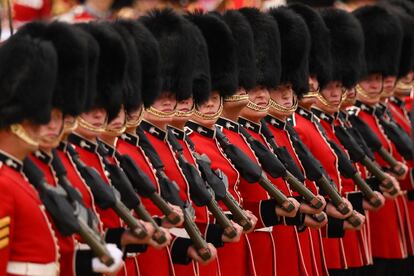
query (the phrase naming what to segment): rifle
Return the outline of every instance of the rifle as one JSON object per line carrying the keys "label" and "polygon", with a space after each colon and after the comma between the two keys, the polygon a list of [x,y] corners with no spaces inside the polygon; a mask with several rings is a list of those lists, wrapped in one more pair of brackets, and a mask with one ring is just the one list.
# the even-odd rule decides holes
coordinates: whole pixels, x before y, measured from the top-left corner
{"label": "rifle", "polygon": [[[322,207],[322,202],[302,183],[305,179],[301,171],[287,151],[285,147],[282,148],[278,146],[273,135],[270,130],[266,124],[266,122],[262,121],[261,126],[262,133],[266,140],[270,145],[273,151],[273,155],[267,148],[260,146],[262,145],[259,141],[255,142],[253,138],[247,131],[243,129],[242,132],[246,138],[262,164],[264,163],[269,164],[268,167],[273,166],[285,166],[286,175],[282,177],[289,183],[291,187],[304,197],[304,198],[313,208],[318,209]],[[281,160],[284,164],[280,163]],[[260,155],[260,151],[262,152]]]}
{"label": "rifle", "polygon": [[382,184],[382,186],[388,189],[392,189],[390,193],[392,195],[398,193],[398,190],[393,186],[392,182],[388,180],[385,184],[383,181],[388,179],[384,173],[375,162],[370,159],[370,158],[359,145],[352,135],[351,136],[344,127],[340,126],[335,126],[335,133],[336,137],[340,140],[341,144],[346,148],[349,154],[352,161],[356,163],[359,162],[363,164]]}
{"label": "rifle", "polygon": [[106,157],[107,153],[102,143],[99,143],[98,148],[98,153],[102,158],[105,168],[110,177],[111,183],[120,194],[121,200],[125,205],[128,209],[133,210],[137,213],[140,218],[147,222],[151,223],[155,230],[152,239],[158,243],[158,244],[162,244],[166,242],[166,237],[164,232],[154,220],[148,212],[135,192],[129,179],[123,171],[116,165],[109,163]]}
{"label": "rifle", "polygon": [[107,185],[95,168],[88,167],[82,162],[74,148],[69,143],[67,149],[77,169],[87,185],[88,185],[98,206],[102,209],[106,209],[111,208],[128,226],[133,235],[140,239],[145,239],[148,235],[143,225],[131,215],[129,210],[122,202],[118,191],[113,187]]}
{"label": "rifle", "polygon": [[[91,213],[81,202],[71,196],[74,190],[67,193],[58,183],[56,188],[51,186],[47,183],[41,170],[27,157],[24,161],[24,172],[30,182],[36,189],[39,193],[42,202],[53,219],[58,230],[65,236],[69,236],[75,233],[79,234],[83,241],[90,246],[91,249],[101,262],[110,267],[115,262],[106,247],[105,243],[97,232],[89,226],[88,221],[90,218]],[[59,179],[67,179],[65,174],[59,173]],[[64,185],[71,186],[69,182],[65,182]]]}
{"label": "rifle", "polygon": [[230,238],[234,238],[237,234],[237,233],[230,221],[220,208],[215,200],[213,191],[206,183],[201,177],[201,176],[197,169],[191,164],[187,161],[183,153],[183,149],[172,132],[169,129],[167,138],[171,146],[175,152],[180,166],[183,171],[185,177],[190,187],[190,196],[194,203],[198,206],[207,206],[209,210],[217,220],[218,224],[219,224],[223,227],[225,235]]}
{"label": "rifle", "polygon": [[175,182],[170,180],[164,171],[164,165],[151,143],[146,136],[142,129],[138,127],[137,130],[137,134],[139,137],[139,144],[150,160],[156,170],[156,174],[158,178],[162,197],[172,204],[178,206],[182,209],[184,217],[184,227],[190,238],[199,256],[204,260],[209,260],[212,256],[207,244],[194,221],[194,211],[191,205],[188,201],[184,202],[179,196],[179,190],[178,186]]}
{"label": "rifle", "polygon": [[222,133],[220,129],[216,127],[216,137],[219,143],[227,156],[238,171],[249,183],[259,183],[260,186],[265,189],[270,196],[285,210],[290,213],[295,207],[283,193],[273,185],[273,184],[267,177],[265,173],[260,166],[255,163],[242,151],[234,145],[230,143],[226,136]]}
{"label": "rifle", "polygon": [[349,119],[354,127],[360,131],[364,135],[363,137],[367,144],[373,151],[378,153],[384,160],[387,163],[391,166],[391,169],[396,175],[401,176],[405,174],[404,169],[400,165],[398,161],[383,147],[379,139],[366,123],[356,116],[350,116]]}

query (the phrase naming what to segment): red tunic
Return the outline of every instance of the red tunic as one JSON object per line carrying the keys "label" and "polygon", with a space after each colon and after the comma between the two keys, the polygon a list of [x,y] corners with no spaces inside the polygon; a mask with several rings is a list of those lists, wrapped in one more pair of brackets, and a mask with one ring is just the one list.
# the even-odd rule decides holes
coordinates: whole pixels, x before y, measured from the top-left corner
{"label": "red tunic", "polygon": [[73,8],[68,12],[57,17],[58,20],[67,22],[72,23],[76,23],[87,22],[97,20],[108,20],[112,18],[112,15],[110,11],[103,13],[97,13],[99,12],[93,10],[89,7],[85,5],[78,5]]}
{"label": "red tunic", "polygon": [[[307,267],[304,260],[296,227],[284,225],[278,225],[274,227],[272,232],[276,250],[276,273],[280,275],[285,275],[289,274],[294,275],[308,275]],[[239,118],[239,124],[248,131],[252,137],[263,144],[268,147],[268,145],[261,133],[261,125],[243,118]],[[285,181],[281,178],[274,178],[269,174],[267,173],[269,180],[281,191],[287,196],[292,196],[293,194]],[[278,254],[278,252],[283,252],[283,254]],[[296,256],[296,258],[292,258],[292,256]]]}
{"label": "red tunic", "polygon": [[[326,275],[328,274],[322,242],[322,238],[319,230],[315,229],[306,228],[305,231],[298,233],[302,252],[309,275]],[[293,147],[290,136],[285,127],[287,123],[269,115],[268,115],[265,120],[269,129],[274,136],[278,146],[285,147],[297,165],[304,174],[304,170]],[[318,188],[315,183],[307,179],[306,178],[305,184],[314,194],[318,194]]]}
{"label": "red tunic", "polygon": [[[404,234],[404,230],[399,225],[404,225],[404,221],[401,215],[400,206],[397,200],[386,199],[384,207],[377,211],[369,213],[370,220],[371,240],[373,257],[382,258],[406,258],[406,252]],[[383,147],[389,151],[392,149],[392,145],[385,136],[374,114],[375,109],[358,102],[357,101],[357,106],[350,109],[348,113],[352,116],[357,116],[365,122],[377,136],[380,140]],[[374,157],[381,167],[388,167],[388,165],[377,152]],[[383,223],[385,219],[387,223]],[[376,242],[380,240],[383,242]]]}
{"label": "red tunic", "polygon": [[[198,135],[205,132],[195,132],[189,127],[187,133],[195,147],[194,149],[197,153],[207,155],[211,161],[211,168],[215,170],[219,169],[228,177],[228,190],[239,203],[243,202],[238,188],[240,179],[239,174],[227,158],[226,158],[214,137],[207,135]],[[218,248],[218,253],[220,261],[220,267],[222,275],[229,275],[230,273],[233,275],[255,275],[255,270],[249,243],[244,234],[239,242],[226,244],[223,248]],[[221,202],[219,202],[220,206],[225,210],[228,208]],[[211,130],[206,132],[211,134]]]}
{"label": "red tunic", "polygon": [[[142,121],[141,126],[150,141],[159,154],[159,156],[165,167],[165,173],[169,179],[176,182],[179,188],[179,195],[182,201],[190,201],[189,186],[180,167],[179,166],[173,150],[167,141],[167,132],[161,129],[160,129],[146,121]],[[196,275],[199,270],[198,265],[194,262],[192,262],[188,265],[174,264],[175,275]],[[202,269],[204,275],[216,275],[218,272],[218,260],[209,264],[207,269]],[[208,226],[208,221],[201,221],[196,218],[196,222],[201,232],[204,236],[207,234]],[[199,207],[198,209],[193,203],[193,206],[197,213],[201,212]],[[205,220],[206,216],[204,216]]]}
{"label": "red tunic", "polygon": [[[57,267],[59,258],[57,241],[54,232],[45,212],[37,192],[32,185],[28,183],[22,172],[22,163],[0,150],[0,219],[1,223],[0,248],[0,275],[8,275],[7,268],[9,262],[17,262],[43,264],[49,264],[54,263]],[[7,221],[9,217],[10,222]]]}
{"label": "red tunic", "polygon": [[[157,250],[150,247],[144,254],[140,254],[137,258],[139,266],[140,276],[148,276],[153,275],[154,267],[157,267],[157,275],[163,276],[174,275],[173,271],[172,262],[170,257],[168,248],[160,250]],[[117,141],[117,149],[120,154],[125,154],[131,157],[142,171],[149,177],[159,193],[159,188],[158,181],[154,173],[154,169],[142,150],[138,145],[139,138],[136,136],[131,134],[125,133]],[[162,217],[162,213],[151,200],[141,197],[141,201],[153,217]]]}
{"label": "red tunic", "polygon": [[[321,163],[324,169],[336,184],[338,191],[341,191],[340,175],[337,169],[337,160],[335,155],[325,139],[321,134],[312,120],[317,120],[312,113],[299,107],[293,117],[293,125],[300,138],[312,153]],[[326,230],[326,226],[322,231],[324,250],[326,258],[327,267],[330,269],[343,269],[347,267],[346,257],[342,238],[333,238],[327,237]]]}

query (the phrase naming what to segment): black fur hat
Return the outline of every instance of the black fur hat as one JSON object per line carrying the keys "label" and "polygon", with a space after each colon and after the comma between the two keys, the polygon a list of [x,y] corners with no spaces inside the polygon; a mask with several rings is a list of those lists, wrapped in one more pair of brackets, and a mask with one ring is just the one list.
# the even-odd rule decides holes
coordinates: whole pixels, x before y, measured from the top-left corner
{"label": "black fur hat", "polygon": [[332,81],[341,81],[343,86],[347,88],[352,88],[359,80],[365,69],[364,52],[364,36],[362,28],[357,19],[350,13],[343,10],[335,9],[325,9],[320,12],[326,25],[330,31],[331,45],[331,50],[333,62],[332,71]]}
{"label": "black fur hat", "polygon": [[311,46],[309,58],[309,73],[317,78],[320,87],[324,87],[331,78],[332,62],[331,50],[330,35],[329,30],[326,26],[320,14],[308,6],[301,4],[292,4],[288,7],[301,16],[307,25],[311,39]]}
{"label": "black fur hat", "polygon": [[110,121],[117,116],[122,104],[122,97],[119,97],[119,91],[122,91],[126,76],[127,62],[127,51],[120,35],[112,27],[109,22],[102,22],[98,23],[95,22],[87,24],[80,24],[79,26],[93,36],[98,43],[100,48],[100,53],[97,76],[97,93],[94,102],[94,107],[101,107],[106,109],[108,113],[108,121]]}
{"label": "black fur hat", "polygon": [[161,55],[161,70],[162,92],[171,92],[175,94],[178,101],[190,98],[192,94],[192,73],[194,65],[194,54],[192,42],[192,33],[186,20],[171,9],[167,8],[162,10],[154,10],[139,19],[152,33],[158,42]]}
{"label": "black fur hat", "polygon": [[398,76],[398,67],[400,58],[403,33],[398,18],[389,13],[385,8],[374,5],[372,6],[364,6],[354,11],[353,14],[359,21],[363,29],[365,40],[365,48],[366,74],[379,73],[386,77],[387,76]]}
{"label": "black fur hat", "polygon": [[280,83],[285,84],[290,83],[296,94],[301,95],[308,92],[309,66],[310,39],[310,35],[306,24],[302,18],[294,12],[286,7],[271,8],[268,12],[277,22],[279,29],[281,44],[281,56],[282,70]]}
{"label": "black fur hat", "polygon": [[234,41],[230,29],[223,21],[213,14],[192,13],[187,15],[187,18],[199,28],[204,37],[207,44],[210,64],[211,87],[212,91],[218,91],[222,97],[227,97],[233,95],[236,91],[238,86],[237,81],[237,73],[236,54],[234,46]]}
{"label": "black fur hat", "polygon": [[12,124],[19,123],[24,120],[28,120],[36,124],[45,124],[49,122],[52,105],[52,100],[57,74],[57,55],[52,43],[25,35],[14,36],[9,38],[0,48],[0,83],[0,129],[4,129]]}
{"label": "black fur hat", "polygon": [[193,47],[196,54],[195,59],[193,74],[193,99],[195,104],[199,105],[207,101],[211,93],[211,84],[210,69],[209,56],[207,44],[199,28],[192,23],[188,22],[191,26],[191,30],[193,31],[193,37],[195,41]]}
{"label": "black fur hat", "polygon": [[127,69],[126,78],[124,83],[124,87],[122,91],[123,102],[126,112],[131,112],[135,110],[140,107],[142,103],[141,98],[141,62],[139,58],[138,49],[135,41],[132,35],[125,26],[116,22],[113,25],[114,28],[119,34],[122,38],[127,50]]}
{"label": "black fur hat", "polygon": [[256,64],[254,48],[254,43],[253,32],[248,21],[246,19],[239,11],[235,10],[230,10],[225,12],[222,18],[231,29],[234,40],[236,52],[237,65],[238,69],[238,86],[247,90],[253,89],[256,85]]}
{"label": "black fur hat", "polygon": [[73,116],[77,116],[84,111],[87,98],[86,90],[87,86],[88,56],[87,43],[81,33],[83,32],[72,25],[61,22],[55,21],[49,24],[42,22],[32,22],[25,25],[19,29],[17,35],[28,35],[52,42],[58,56],[58,74],[53,99],[53,106],[62,110],[64,114],[69,114]]}
{"label": "black fur hat", "polygon": [[277,23],[270,15],[261,12],[255,8],[243,8],[239,10],[247,20],[252,28],[254,39],[254,46],[256,61],[256,85],[268,88],[275,88],[279,85],[281,73],[281,45],[279,31]]}
{"label": "black fur hat", "polygon": [[141,63],[141,97],[145,107],[150,107],[159,95],[161,91],[161,60],[158,42],[147,28],[141,22],[126,20],[122,20],[117,22],[127,28],[132,35],[138,48],[139,56]]}
{"label": "black fur hat", "polygon": [[307,5],[315,8],[328,7],[333,7],[335,3],[335,0],[287,0],[287,4],[295,3],[299,3]]}

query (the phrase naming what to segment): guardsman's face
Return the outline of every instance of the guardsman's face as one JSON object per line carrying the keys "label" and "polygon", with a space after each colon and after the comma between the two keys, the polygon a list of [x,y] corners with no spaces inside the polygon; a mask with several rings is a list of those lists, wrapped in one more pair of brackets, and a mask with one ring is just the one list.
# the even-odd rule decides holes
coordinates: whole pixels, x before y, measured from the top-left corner
{"label": "guardsman's face", "polygon": [[319,86],[319,83],[316,77],[317,76],[309,76],[309,82],[308,80],[309,86],[309,88],[311,92],[314,91],[318,90]]}
{"label": "guardsman's face", "polygon": [[259,121],[267,115],[268,109],[264,109],[269,105],[270,95],[270,94],[267,88],[261,87],[257,87],[254,89],[249,91],[248,93],[249,97],[249,101],[259,106],[264,108],[263,111],[254,110],[250,108],[247,106],[242,110],[241,115],[241,116],[253,121],[257,122]]}
{"label": "guardsman's face", "polygon": [[[224,110],[233,110],[236,112],[240,112],[240,110],[246,106],[249,100],[248,96],[244,99],[235,101],[224,101],[223,106]],[[233,94],[238,96],[242,95],[248,95],[247,91],[243,88],[239,88],[235,94]]]}
{"label": "guardsman's face", "polygon": [[359,82],[359,84],[366,94],[366,97],[362,97],[359,95],[357,95],[357,98],[364,102],[368,104],[375,104],[379,102],[380,98],[383,88],[383,79],[381,74],[371,74],[363,80]]}
{"label": "guardsman's face", "polygon": [[337,81],[333,81],[329,83],[328,83],[324,88],[320,90],[320,94],[324,97],[329,104],[329,106],[324,104],[318,99],[315,105],[324,111],[328,113],[332,113],[337,112],[341,103],[342,99],[343,87],[341,82]]}
{"label": "guardsman's face", "polygon": [[387,76],[389,77],[385,77],[383,83],[383,92],[382,90],[381,98],[387,98],[392,96],[395,88],[397,78],[394,76]]}
{"label": "guardsman's face", "polygon": [[191,98],[177,102],[177,104],[175,110],[181,112],[188,112],[192,110],[193,108],[194,102],[192,96]]}
{"label": "guardsman's face", "polygon": [[276,89],[270,90],[270,95],[271,99],[280,105],[286,108],[288,108],[292,107],[294,99],[294,93],[291,85],[290,84],[287,84],[283,85],[279,85]]}
{"label": "guardsman's face", "polygon": [[122,106],[117,116],[111,122],[110,121],[106,127],[108,129],[118,131],[116,130],[120,130],[125,126],[126,120],[126,115],[125,111],[124,106]]}
{"label": "guardsman's face", "polygon": [[177,115],[173,117],[172,122],[171,124],[177,128],[182,129],[190,118],[193,112],[194,101],[192,97],[188,99],[187,99],[177,102],[176,109],[175,107],[176,114]]}
{"label": "guardsman's face", "polygon": [[341,103],[341,109],[345,109],[354,105],[356,101],[356,92],[355,88],[351,88],[353,89],[347,89],[346,92],[346,96],[345,100]]}
{"label": "guardsman's face", "polygon": [[142,106],[134,110],[128,112],[127,116],[127,120],[132,122],[136,122],[136,121],[140,120],[140,118],[142,115],[142,108],[143,108]]}
{"label": "guardsman's face", "polygon": [[81,115],[82,119],[83,119],[87,122],[93,126],[97,128],[104,128],[106,124],[107,114],[106,110],[103,108],[95,108],[91,110],[82,114]]}
{"label": "guardsman's face", "polygon": [[63,130],[63,114],[61,110],[54,108],[51,113],[51,120],[46,124],[39,126],[39,142],[40,148],[49,149],[56,147],[59,144],[61,135]]}
{"label": "guardsman's face", "polygon": [[220,94],[216,91],[213,91],[210,96],[208,100],[204,103],[198,106],[197,105],[197,110],[206,115],[211,116],[216,114],[219,110],[221,103],[221,98]]}
{"label": "guardsman's face", "polygon": [[173,93],[168,92],[164,92],[157,98],[152,106],[156,109],[163,112],[169,113],[174,111],[177,103],[175,94]]}

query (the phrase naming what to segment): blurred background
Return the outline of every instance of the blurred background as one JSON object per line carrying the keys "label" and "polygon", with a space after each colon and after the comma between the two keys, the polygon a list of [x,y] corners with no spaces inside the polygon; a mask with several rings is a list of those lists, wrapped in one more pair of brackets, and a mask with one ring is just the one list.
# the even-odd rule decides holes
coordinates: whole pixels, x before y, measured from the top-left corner
{"label": "blurred background", "polygon": [[51,20],[55,18],[59,18],[68,21],[78,22],[98,19],[129,18],[136,18],[151,9],[169,6],[177,9],[186,10],[221,11],[229,9],[236,9],[245,6],[256,7],[262,9],[287,4],[291,2],[302,2],[316,7],[329,6],[333,6],[349,10],[353,10],[357,7],[375,2],[375,0],[0,0],[1,6],[2,31],[1,40],[6,39],[10,34],[10,25],[16,28],[29,21],[38,20]]}

